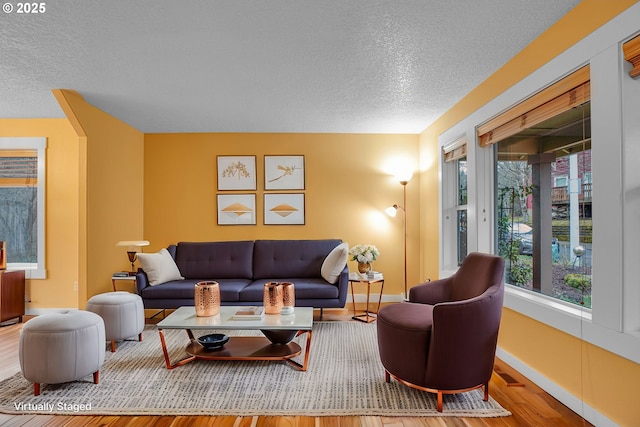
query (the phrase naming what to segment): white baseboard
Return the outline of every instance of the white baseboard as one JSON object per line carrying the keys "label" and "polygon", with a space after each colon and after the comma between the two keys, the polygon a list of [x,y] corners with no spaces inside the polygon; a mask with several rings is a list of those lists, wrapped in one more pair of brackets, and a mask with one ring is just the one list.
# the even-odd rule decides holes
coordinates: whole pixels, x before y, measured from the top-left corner
{"label": "white baseboard", "polygon": [[559,401],[595,426],[600,427],[620,427],[616,423],[585,403],[580,399],[558,385],[542,374],[509,353],[498,347],[496,352],[496,356],[526,377]]}
{"label": "white baseboard", "polygon": [[63,313],[67,312],[71,310],[77,310],[77,308],[28,308],[26,309],[25,310],[25,315],[33,316],[46,314],[51,313]]}
{"label": "white baseboard", "polygon": [[[403,302],[403,295],[400,294],[396,295],[387,295],[383,294],[382,297],[381,302]],[[357,303],[366,303],[367,299],[367,294],[354,294],[353,300]],[[372,292],[369,298],[369,304],[377,304],[379,298],[379,294],[380,293],[376,294]],[[348,294],[347,303],[352,303],[352,299]]]}

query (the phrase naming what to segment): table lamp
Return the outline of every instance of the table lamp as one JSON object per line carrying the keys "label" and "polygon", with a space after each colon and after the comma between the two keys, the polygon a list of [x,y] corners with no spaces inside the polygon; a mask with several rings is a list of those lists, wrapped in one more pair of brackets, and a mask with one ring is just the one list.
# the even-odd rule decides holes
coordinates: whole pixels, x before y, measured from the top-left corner
{"label": "table lamp", "polygon": [[131,264],[131,275],[135,274],[135,268],[134,264],[137,258],[137,253],[139,249],[150,244],[150,242],[145,240],[139,240],[137,241],[119,241],[115,246],[127,246],[127,253],[129,261]]}

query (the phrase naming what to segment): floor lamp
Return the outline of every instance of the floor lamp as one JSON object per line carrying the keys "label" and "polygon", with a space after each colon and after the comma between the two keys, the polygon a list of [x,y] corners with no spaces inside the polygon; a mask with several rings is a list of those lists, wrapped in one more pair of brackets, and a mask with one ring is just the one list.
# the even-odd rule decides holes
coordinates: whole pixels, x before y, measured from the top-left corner
{"label": "floor lamp", "polygon": [[395,217],[399,208],[403,213],[403,232],[404,254],[404,299],[408,300],[407,271],[407,213],[406,209],[407,203],[407,197],[406,188],[411,176],[406,177],[398,177],[400,183],[403,187],[403,205],[401,206],[395,204],[386,209],[385,212],[392,217]]}

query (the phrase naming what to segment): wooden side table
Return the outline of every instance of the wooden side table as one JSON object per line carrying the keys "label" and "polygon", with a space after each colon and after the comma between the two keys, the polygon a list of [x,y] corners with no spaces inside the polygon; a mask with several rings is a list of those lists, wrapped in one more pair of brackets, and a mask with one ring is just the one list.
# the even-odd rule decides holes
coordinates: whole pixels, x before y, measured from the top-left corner
{"label": "wooden side table", "polygon": [[11,271],[5,270],[0,270],[0,324],[12,319],[17,319],[17,323],[22,323],[22,317],[25,313],[25,270],[15,270]]}
{"label": "wooden side table", "polygon": [[[377,312],[379,311],[384,285],[384,277],[369,278],[365,275],[363,275],[354,272],[349,274],[349,280],[351,287],[352,301],[354,312],[352,319],[368,323],[371,323],[375,321],[377,317]],[[365,310],[363,314],[357,314],[355,305],[354,288],[354,284],[362,284],[367,286],[367,298]],[[380,291],[377,309],[374,313],[369,310],[371,289],[371,284],[380,284]]]}
{"label": "wooden side table", "polygon": [[113,291],[117,291],[116,282],[119,281],[129,281],[133,282],[134,286],[136,285],[136,277],[135,275],[131,276],[117,276],[113,275],[111,279],[112,279],[112,283]]}

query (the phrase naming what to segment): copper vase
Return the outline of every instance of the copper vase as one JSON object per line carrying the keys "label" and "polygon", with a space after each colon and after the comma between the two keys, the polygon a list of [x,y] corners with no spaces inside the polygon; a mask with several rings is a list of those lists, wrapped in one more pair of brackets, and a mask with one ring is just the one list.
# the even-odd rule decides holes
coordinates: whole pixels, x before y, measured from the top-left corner
{"label": "copper vase", "polygon": [[282,286],[277,282],[267,282],[264,286],[264,293],[263,298],[265,314],[280,314],[283,304]]}
{"label": "copper vase", "polygon": [[196,316],[201,317],[208,317],[217,315],[220,310],[220,291],[218,282],[212,281],[203,281],[195,284],[194,295],[194,301]]}
{"label": "copper vase", "polygon": [[286,315],[293,314],[295,305],[295,290],[294,283],[290,282],[281,282],[283,299],[283,306],[281,310],[281,314]]}

